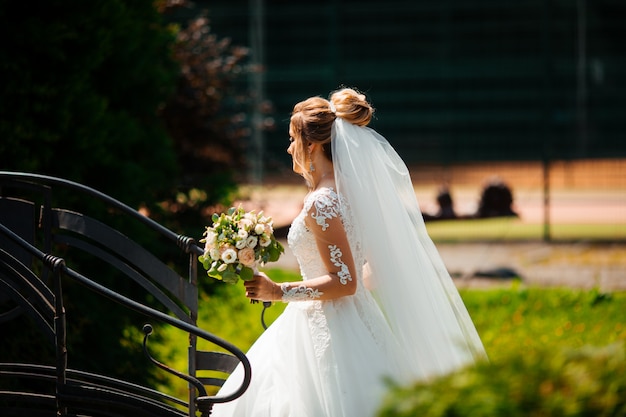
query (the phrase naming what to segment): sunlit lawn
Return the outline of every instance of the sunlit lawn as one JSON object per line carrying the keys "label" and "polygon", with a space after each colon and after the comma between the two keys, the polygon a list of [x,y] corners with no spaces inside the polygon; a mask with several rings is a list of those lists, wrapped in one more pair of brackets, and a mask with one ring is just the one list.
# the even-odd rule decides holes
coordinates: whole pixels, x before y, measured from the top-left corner
{"label": "sunlit lawn", "polygon": [[[502,218],[462,220],[433,221],[426,223],[429,234],[434,241],[445,242],[455,242],[485,240],[507,240],[511,241],[532,240],[543,240],[545,230],[544,225],[525,223],[514,217],[504,217]],[[610,224],[606,223],[590,224],[550,224],[549,235],[552,240],[598,240],[605,241],[626,240],[626,224]]]}

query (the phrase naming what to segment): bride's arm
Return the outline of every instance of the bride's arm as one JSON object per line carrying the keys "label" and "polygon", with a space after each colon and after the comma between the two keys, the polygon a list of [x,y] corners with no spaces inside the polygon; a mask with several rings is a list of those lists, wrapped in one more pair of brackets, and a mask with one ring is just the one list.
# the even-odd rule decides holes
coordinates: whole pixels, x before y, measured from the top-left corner
{"label": "bride's arm", "polygon": [[317,248],[327,270],[327,274],[302,281],[278,284],[272,281],[264,274],[258,274],[253,281],[245,282],[246,294],[249,298],[270,301],[328,300],[354,294],[356,290],[356,270],[346,233],[339,215],[338,206],[325,206],[323,213],[313,204],[306,217],[305,222],[308,229],[315,237]]}
{"label": "bride's arm", "polygon": [[324,219],[318,223],[311,210],[305,221],[308,229],[315,237],[317,248],[328,274],[298,282],[287,283],[281,285],[282,300],[287,301],[314,299],[327,300],[355,294],[357,283],[356,269],[345,230],[339,216]]}

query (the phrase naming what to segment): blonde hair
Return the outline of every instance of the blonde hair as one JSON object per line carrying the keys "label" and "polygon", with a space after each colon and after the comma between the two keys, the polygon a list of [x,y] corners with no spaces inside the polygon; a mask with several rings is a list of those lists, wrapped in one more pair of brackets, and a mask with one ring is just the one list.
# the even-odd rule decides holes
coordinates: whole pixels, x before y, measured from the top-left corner
{"label": "blonde hair", "polygon": [[359,126],[367,126],[370,122],[373,116],[374,110],[367,100],[365,95],[351,88],[343,88],[332,93],[330,97],[330,101],[334,106],[336,110],[336,116],[341,118],[350,123]]}
{"label": "blonde hair", "polygon": [[296,104],[293,109],[290,121],[290,132],[293,132],[294,139],[298,141],[293,157],[302,168],[305,179],[310,180],[307,168],[306,161],[309,156],[306,151],[307,146],[311,143],[321,144],[327,158],[332,161],[332,153],[330,144],[332,127],[334,120],[339,117],[348,122],[358,126],[367,126],[371,120],[374,110],[364,95],[351,88],[342,88],[331,93],[330,101],[319,97],[312,97]]}

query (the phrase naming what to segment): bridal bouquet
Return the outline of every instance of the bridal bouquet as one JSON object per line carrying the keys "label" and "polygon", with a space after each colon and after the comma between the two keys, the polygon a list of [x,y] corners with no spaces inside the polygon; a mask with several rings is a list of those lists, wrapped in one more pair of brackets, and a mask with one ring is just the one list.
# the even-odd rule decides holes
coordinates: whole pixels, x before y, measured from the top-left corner
{"label": "bridal bouquet", "polygon": [[262,213],[247,212],[241,207],[236,208],[232,207],[227,212],[220,215],[214,214],[212,218],[213,225],[206,229],[200,242],[205,244],[204,254],[197,258],[207,271],[208,276],[229,283],[236,284],[239,279],[246,280],[251,280],[258,265],[276,261],[284,251],[283,245],[274,238],[272,221],[271,217],[266,217]]}

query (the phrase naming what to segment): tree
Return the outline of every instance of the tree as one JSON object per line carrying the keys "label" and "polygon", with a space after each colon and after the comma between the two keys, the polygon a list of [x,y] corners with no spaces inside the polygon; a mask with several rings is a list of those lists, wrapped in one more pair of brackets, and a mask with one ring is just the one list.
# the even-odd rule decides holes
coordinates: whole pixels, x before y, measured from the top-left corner
{"label": "tree", "polygon": [[[250,131],[248,114],[250,107],[250,98],[245,81],[245,76],[256,69],[248,64],[249,49],[245,47],[232,44],[229,38],[221,38],[212,32],[206,10],[197,12],[191,8],[191,3],[186,0],[162,0],[158,8],[176,29],[176,41],[173,48],[173,56],[181,68],[177,81],[176,91],[166,103],[161,113],[162,120],[174,142],[180,168],[182,173],[178,199],[165,202],[171,210],[177,213],[178,226],[184,229],[184,225],[200,225],[211,216],[217,202],[228,203],[228,195],[235,189],[236,181],[246,169],[246,146]],[[176,13],[182,10],[188,13]]]}
{"label": "tree", "polygon": [[[231,173],[242,164],[239,140],[245,133],[240,109],[245,107],[244,95],[234,94],[237,76],[246,72],[243,64],[247,51],[211,34],[205,17],[201,15],[182,29],[164,22],[163,13],[174,4],[186,4],[184,0],[157,1],[155,8],[154,0],[38,0],[23,2],[9,0],[0,3],[0,76],[5,81],[0,86],[0,169],[32,172],[58,176],[91,186],[122,201],[132,207],[147,206],[152,217],[179,232],[199,237],[203,226],[202,211],[229,193],[234,186]],[[70,286],[65,293],[69,309],[83,314],[78,328],[70,330],[70,334],[82,336],[69,341],[73,368],[88,363],[107,373],[145,378],[145,374],[131,358],[138,353],[119,346],[118,341],[127,338],[123,333],[130,318],[79,294]],[[28,343],[29,334],[10,331],[17,336],[5,342],[4,352],[26,353],[20,346]],[[77,269],[93,271],[93,277],[101,281],[115,280],[116,276],[102,272],[87,263],[87,267]],[[98,218],[92,202],[78,200],[75,209]],[[162,253],[160,257],[165,262],[179,254]],[[80,265],[81,259],[72,259],[72,265]],[[153,247],[157,242],[139,242]]]}
{"label": "tree", "polygon": [[[169,194],[179,178],[174,146],[159,118],[159,110],[174,90],[179,67],[173,56],[174,33],[164,24],[152,0],[35,0],[0,2],[0,36],[3,41],[0,54],[0,120],[0,169],[32,172],[58,176],[88,185],[114,197],[133,207],[155,203]],[[140,364],[141,351],[120,344],[129,321],[127,312],[114,310],[88,296],[76,286],[68,285],[65,297],[67,310],[81,315],[77,327],[67,333],[78,336],[68,341],[72,366],[140,380],[147,378]],[[14,331],[11,338],[4,342],[4,353],[29,354],[20,346],[32,344],[28,334]],[[78,270],[90,271],[90,277],[100,281],[113,280],[117,277],[109,272],[103,273],[87,261],[71,258],[72,265],[85,265]],[[77,199],[75,209],[97,218],[96,205],[89,201]],[[136,289],[132,296],[146,297]],[[42,357],[32,351],[36,362]]]}
{"label": "tree", "polygon": [[176,160],[173,145],[158,117],[158,110],[173,91],[179,67],[172,55],[174,36],[161,21],[161,16],[153,6],[153,0],[42,0],[29,2],[7,1],[0,3],[0,33],[5,45],[0,50],[0,77],[5,81],[0,88],[0,169],[34,172],[59,176],[89,185],[118,198],[132,206],[155,199],[170,187],[177,174]]}

